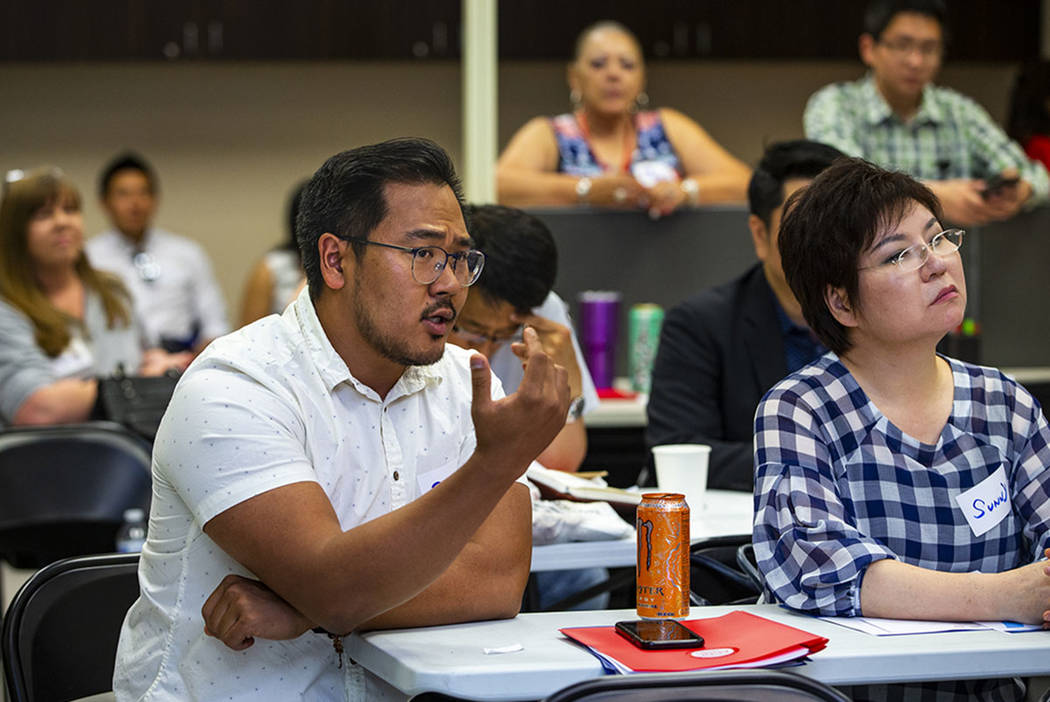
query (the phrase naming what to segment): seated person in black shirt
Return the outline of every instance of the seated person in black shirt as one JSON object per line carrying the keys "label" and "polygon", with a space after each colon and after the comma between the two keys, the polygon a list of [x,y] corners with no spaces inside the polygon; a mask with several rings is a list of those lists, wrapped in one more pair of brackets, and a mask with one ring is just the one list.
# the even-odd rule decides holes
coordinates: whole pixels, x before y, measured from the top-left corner
{"label": "seated person in black shirt", "polygon": [[653,369],[648,411],[647,444],[701,443],[711,445],[708,479],[709,488],[751,491],[753,487],[753,423],[755,410],[763,394],[781,378],[814,360],[825,351],[806,326],[799,305],[786,282],[781,266],[777,242],[783,204],[792,193],[803,187],[842,154],[832,147],[806,139],[773,144],[767,149],[753,175],[748,190],[750,214],[748,221],[759,262],[735,280],[698,293],[667,312]]}

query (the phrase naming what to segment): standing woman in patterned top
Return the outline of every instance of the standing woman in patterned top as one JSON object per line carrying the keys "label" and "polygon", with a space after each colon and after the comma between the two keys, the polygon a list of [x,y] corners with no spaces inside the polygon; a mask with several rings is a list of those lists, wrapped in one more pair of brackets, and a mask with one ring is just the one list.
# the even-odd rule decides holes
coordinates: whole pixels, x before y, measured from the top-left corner
{"label": "standing woman in patterned top", "polygon": [[535,117],[515,133],[497,163],[498,201],[513,206],[584,204],[646,210],[655,218],[683,206],[744,200],[751,170],[714,141],[700,125],[673,109],[642,110],[648,99],[644,92],[645,74],[641,48],[635,36],[622,24],[604,20],[584,29],[577,40],[574,60],[567,69],[574,112],[553,117]]}
{"label": "standing woman in patterned top", "polygon": [[[787,202],[778,240],[784,271],[809,325],[831,352],[775,385],[760,403],[755,419],[755,554],[768,597],[795,609],[821,615],[946,620],[1009,620],[1044,624],[1050,617],[1050,575],[1043,558],[1050,541],[1050,431],[1039,404],[1024,388],[995,369],[971,365],[936,354],[936,343],[963,320],[966,290],[959,250],[965,232],[942,228],[940,204],[928,188],[902,173],[885,171],[859,159],[840,159]],[[936,699],[1024,699],[1014,680],[975,680],[923,684],[949,694]],[[882,693],[867,690],[858,699],[908,699],[918,686],[882,686]]]}

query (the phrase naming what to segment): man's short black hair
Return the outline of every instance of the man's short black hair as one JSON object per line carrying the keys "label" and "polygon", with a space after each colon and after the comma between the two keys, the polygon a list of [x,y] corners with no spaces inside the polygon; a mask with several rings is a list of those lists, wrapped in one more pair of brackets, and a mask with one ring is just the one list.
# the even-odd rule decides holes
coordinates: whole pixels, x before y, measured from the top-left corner
{"label": "man's short black hair", "polygon": [[784,274],[810,328],[830,350],[840,355],[851,347],[848,329],[839,323],[828,309],[825,294],[829,287],[843,289],[851,305],[858,308],[859,263],[860,255],[873,244],[878,234],[899,224],[915,205],[923,206],[940,222],[942,214],[938,199],[927,187],[904,173],[885,170],[859,158],[842,158],[817,176],[809,186],[798,191],[788,199],[780,229],[778,242]]}
{"label": "man's short black hair", "polygon": [[751,178],[748,188],[749,213],[759,217],[769,228],[773,211],[784,203],[784,184],[786,180],[798,178],[810,179],[814,178],[844,154],[832,146],[811,140],[800,139],[773,143],[767,147]]}
{"label": "man's short black hair", "polygon": [[119,172],[127,170],[138,171],[145,176],[151,193],[157,193],[159,189],[159,183],[155,172],[148,162],[140,155],[134,152],[129,151],[120,154],[113,158],[103,169],[99,178],[99,196],[103,199],[107,196],[111,182]]}
{"label": "man's short black hair", "polygon": [[[423,138],[400,138],[345,151],[329,158],[310,179],[303,193],[296,223],[296,233],[303,266],[312,299],[317,299],[323,287],[317,241],[326,232],[347,240],[366,239],[387,215],[388,209],[385,194],[385,186],[390,183],[416,185],[431,184],[450,186],[462,210],[463,201],[460,183],[449,155],[436,142]],[[352,248],[359,259],[366,248],[364,244],[354,243]]]}
{"label": "man's short black hair", "polygon": [[541,220],[518,209],[497,205],[471,206],[466,208],[470,219],[470,232],[476,247],[485,254],[485,267],[474,288],[490,301],[506,301],[519,311],[530,310],[542,304],[553,287],[557,271],[557,248],[550,230]]}
{"label": "man's short black hair", "polygon": [[883,32],[896,16],[901,13],[917,13],[931,18],[937,21],[941,28],[943,36],[947,34],[945,24],[947,12],[945,3],[941,0],[872,0],[868,5],[864,14],[863,27],[863,33],[871,35],[875,40],[879,40]]}

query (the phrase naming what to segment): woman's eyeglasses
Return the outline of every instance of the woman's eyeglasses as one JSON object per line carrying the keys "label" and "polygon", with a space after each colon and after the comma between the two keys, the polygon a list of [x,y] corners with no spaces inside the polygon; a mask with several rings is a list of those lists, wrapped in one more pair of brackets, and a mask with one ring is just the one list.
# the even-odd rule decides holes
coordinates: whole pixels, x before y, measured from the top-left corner
{"label": "woman's eyeglasses", "polygon": [[860,270],[874,268],[883,265],[894,264],[898,266],[900,270],[905,272],[917,270],[925,264],[931,252],[938,257],[946,256],[959,250],[965,231],[961,229],[948,229],[937,234],[927,243],[917,244],[907,247],[881,263],[871,266],[860,267]]}

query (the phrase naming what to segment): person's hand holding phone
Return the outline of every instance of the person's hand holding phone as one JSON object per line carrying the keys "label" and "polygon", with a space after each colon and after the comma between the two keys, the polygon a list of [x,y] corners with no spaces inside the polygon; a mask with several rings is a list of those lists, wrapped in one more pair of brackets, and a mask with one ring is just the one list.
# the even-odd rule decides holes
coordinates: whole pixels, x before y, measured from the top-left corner
{"label": "person's hand holding phone", "polygon": [[986,180],[981,194],[987,206],[991,220],[1003,220],[1014,216],[1031,195],[1032,191],[1031,185],[1026,181],[1020,179],[1019,174],[1016,168],[1010,168]]}

